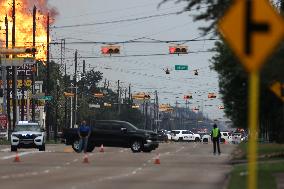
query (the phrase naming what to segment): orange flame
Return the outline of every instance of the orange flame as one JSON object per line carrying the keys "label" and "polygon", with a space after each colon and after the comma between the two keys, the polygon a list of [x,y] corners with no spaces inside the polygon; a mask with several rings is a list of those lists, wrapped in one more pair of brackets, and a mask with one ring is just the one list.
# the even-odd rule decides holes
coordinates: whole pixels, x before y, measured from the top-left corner
{"label": "orange flame", "polygon": [[[50,24],[54,23],[54,18],[57,14],[57,11],[53,8],[48,7],[48,0],[15,0],[16,14],[16,47],[31,47],[33,43],[33,7],[35,6],[37,7],[36,18],[36,46],[37,50],[36,59],[45,61],[47,56],[47,47],[46,43],[47,39],[47,14],[50,13]],[[5,16],[7,15],[8,19],[9,37],[9,47],[13,46],[11,42],[12,36],[12,6],[13,0],[0,0],[0,30],[1,28],[0,37],[0,46],[4,46],[6,38],[5,33]]]}

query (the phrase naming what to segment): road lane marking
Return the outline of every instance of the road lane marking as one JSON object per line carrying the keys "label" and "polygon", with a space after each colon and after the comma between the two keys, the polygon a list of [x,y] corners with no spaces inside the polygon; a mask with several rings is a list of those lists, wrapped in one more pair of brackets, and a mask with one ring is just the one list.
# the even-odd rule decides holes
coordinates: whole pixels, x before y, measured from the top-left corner
{"label": "road lane marking", "polygon": [[12,149],[8,148],[7,148],[0,150],[2,152],[8,152]]}
{"label": "road lane marking", "polygon": [[[36,153],[40,153],[37,151],[32,151],[28,152],[22,152],[18,153],[18,156],[23,156]],[[14,155],[5,156],[0,159],[3,160],[11,159],[16,157],[16,154],[12,154]]]}

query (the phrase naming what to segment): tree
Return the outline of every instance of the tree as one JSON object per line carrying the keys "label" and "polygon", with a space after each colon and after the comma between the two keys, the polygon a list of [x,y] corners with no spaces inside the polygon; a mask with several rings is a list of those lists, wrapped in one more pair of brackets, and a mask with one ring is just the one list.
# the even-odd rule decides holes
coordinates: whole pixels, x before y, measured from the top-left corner
{"label": "tree", "polygon": [[[247,85],[248,87],[247,78],[247,74],[224,40],[219,35],[217,31],[216,25],[218,21],[224,14],[227,9],[234,0],[218,0],[214,1],[210,0],[178,0],[175,2],[189,2],[183,11],[189,11],[195,9],[201,10],[201,13],[196,16],[195,20],[209,21],[209,24],[201,29],[204,33],[204,35],[208,34],[212,32],[221,38],[221,41],[216,42],[215,47],[216,54],[212,57],[211,61],[213,64],[212,68],[218,72],[219,76],[219,81],[220,93],[222,94],[225,107],[225,113],[232,120],[235,127],[240,127],[247,128]],[[259,119],[261,135],[263,138],[269,136],[270,140],[274,140],[278,142],[284,142],[284,128],[283,103],[268,89],[273,81],[277,81],[284,82],[284,67],[283,60],[284,56],[283,52],[284,48],[284,42],[276,53],[268,60],[261,73],[260,112],[260,121]],[[279,5],[280,10],[284,13],[284,0],[280,0],[275,4]],[[168,1],[171,0],[163,0],[161,4]]]}

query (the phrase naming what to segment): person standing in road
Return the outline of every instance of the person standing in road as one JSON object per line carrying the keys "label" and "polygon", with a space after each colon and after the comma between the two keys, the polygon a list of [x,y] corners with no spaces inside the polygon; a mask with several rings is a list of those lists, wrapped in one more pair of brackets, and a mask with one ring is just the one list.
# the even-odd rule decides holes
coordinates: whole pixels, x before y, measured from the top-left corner
{"label": "person standing in road", "polygon": [[84,119],[78,129],[78,133],[80,140],[79,147],[80,147],[79,151],[81,152],[83,149],[85,154],[87,152],[88,140],[88,139],[91,134],[91,128],[87,125],[85,120]]}
{"label": "person standing in road", "polygon": [[211,134],[211,139],[213,142],[213,149],[214,151],[213,152],[215,156],[216,152],[216,146],[217,144],[218,152],[219,156],[221,154],[220,147],[220,142],[221,134],[220,129],[216,126],[218,125],[214,124],[213,127]]}

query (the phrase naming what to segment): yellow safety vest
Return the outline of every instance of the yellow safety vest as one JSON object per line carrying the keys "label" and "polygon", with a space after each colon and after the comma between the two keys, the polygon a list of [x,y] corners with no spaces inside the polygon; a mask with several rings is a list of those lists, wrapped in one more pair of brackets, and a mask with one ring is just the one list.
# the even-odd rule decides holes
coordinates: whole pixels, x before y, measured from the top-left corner
{"label": "yellow safety vest", "polygon": [[219,133],[219,129],[218,128],[214,128],[213,131],[213,138],[217,138]]}

